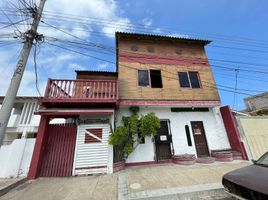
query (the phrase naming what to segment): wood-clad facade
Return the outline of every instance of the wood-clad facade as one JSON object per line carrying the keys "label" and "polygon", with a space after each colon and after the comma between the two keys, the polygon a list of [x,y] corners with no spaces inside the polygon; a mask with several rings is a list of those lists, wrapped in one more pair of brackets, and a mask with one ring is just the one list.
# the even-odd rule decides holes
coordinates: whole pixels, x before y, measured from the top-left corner
{"label": "wood-clad facade", "polygon": [[[190,40],[184,39],[180,40],[167,37],[162,37],[144,36],[140,35],[138,36],[126,34],[117,34],[117,57],[118,77],[120,85],[120,100],[189,100],[193,101],[197,100],[208,101],[220,101],[219,97],[211,69],[207,59],[204,47],[210,41]],[[161,70],[162,88],[142,87],[138,85],[138,70]],[[179,83],[178,72],[198,72],[200,84],[200,88],[182,88]]]}

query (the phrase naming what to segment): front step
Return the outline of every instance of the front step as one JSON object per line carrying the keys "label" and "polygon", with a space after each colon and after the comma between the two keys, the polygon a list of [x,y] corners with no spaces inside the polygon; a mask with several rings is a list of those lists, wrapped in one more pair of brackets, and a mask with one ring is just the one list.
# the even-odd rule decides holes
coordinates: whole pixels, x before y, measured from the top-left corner
{"label": "front step", "polygon": [[215,162],[216,159],[212,157],[201,157],[196,159],[196,163],[210,164]]}
{"label": "front step", "polygon": [[240,152],[236,151],[235,151],[229,150],[231,151],[216,151],[212,152],[212,157],[214,157],[216,161],[226,162],[230,162],[234,160],[243,160],[242,155]]}

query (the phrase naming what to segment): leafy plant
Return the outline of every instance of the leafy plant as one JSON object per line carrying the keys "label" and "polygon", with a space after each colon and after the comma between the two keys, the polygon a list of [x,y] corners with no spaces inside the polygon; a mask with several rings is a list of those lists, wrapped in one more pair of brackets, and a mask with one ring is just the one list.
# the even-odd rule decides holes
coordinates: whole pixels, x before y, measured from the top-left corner
{"label": "leafy plant", "polygon": [[[114,147],[114,154],[115,162],[120,161],[127,158],[133,151],[135,149],[134,144],[135,142],[135,144],[139,143],[141,139],[147,136],[152,136],[156,135],[157,131],[160,127],[160,122],[159,118],[154,114],[156,113],[150,113],[146,115],[141,117],[138,115],[139,107],[133,107],[135,106],[129,108],[132,113],[133,114],[130,116],[123,116],[122,119],[123,124],[122,126],[118,126],[114,132],[109,136],[109,144],[113,145]],[[138,133],[141,133],[140,138]]]}
{"label": "leafy plant", "polygon": [[153,136],[157,134],[157,131],[160,127],[160,119],[157,117],[156,117],[155,113],[150,113],[144,116],[140,119],[140,131],[142,136],[144,137],[149,136]]}

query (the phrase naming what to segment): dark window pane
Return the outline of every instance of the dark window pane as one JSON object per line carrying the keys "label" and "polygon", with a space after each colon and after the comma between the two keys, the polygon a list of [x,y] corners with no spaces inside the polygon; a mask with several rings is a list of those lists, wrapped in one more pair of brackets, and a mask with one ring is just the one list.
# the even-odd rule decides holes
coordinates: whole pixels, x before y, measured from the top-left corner
{"label": "dark window pane", "polygon": [[162,87],[161,71],[160,70],[150,70],[151,86],[153,88],[162,88]]}
{"label": "dark window pane", "polygon": [[189,76],[191,83],[191,87],[194,88],[200,88],[199,80],[198,76],[198,72],[189,72]]}
{"label": "dark window pane", "polygon": [[138,70],[138,85],[141,86],[149,86],[149,82],[148,71],[146,70]]}
{"label": "dark window pane", "polygon": [[185,125],[185,128],[187,140],[188,146],[192,146],[191,136],[190,135],[189,126],[187,125]]}
{"label": "dark window pane", "polygon": [[183,87],[190,87],[190,84],[188,78],[187,72],[180,72],[178,73],[179,77],[180,86]]}

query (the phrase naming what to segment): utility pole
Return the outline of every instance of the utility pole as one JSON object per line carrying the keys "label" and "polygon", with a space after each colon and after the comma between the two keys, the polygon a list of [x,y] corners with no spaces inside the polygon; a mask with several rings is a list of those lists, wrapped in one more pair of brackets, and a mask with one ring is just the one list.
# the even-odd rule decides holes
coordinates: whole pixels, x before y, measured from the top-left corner
{"label": "utility pole", "polygon": [[37,33],[37,29],[39,24],[45,3],[46,0],[40,0],[39,6],[38,9],[34,9],[33,12],[32,10],[34,19],[31,27],[30,30],[29,30],[25,32],[25,39],[23,47],[20,54],[19,59],[17,63],[15,71],[12,78],[8,89],[5,97],[3,101],[2,106],[0,112],[0,146],[1,146],[4,138],[7,126],[15,100],[20,84],[26,65],[34,40],[38,38],[39,36]]}

